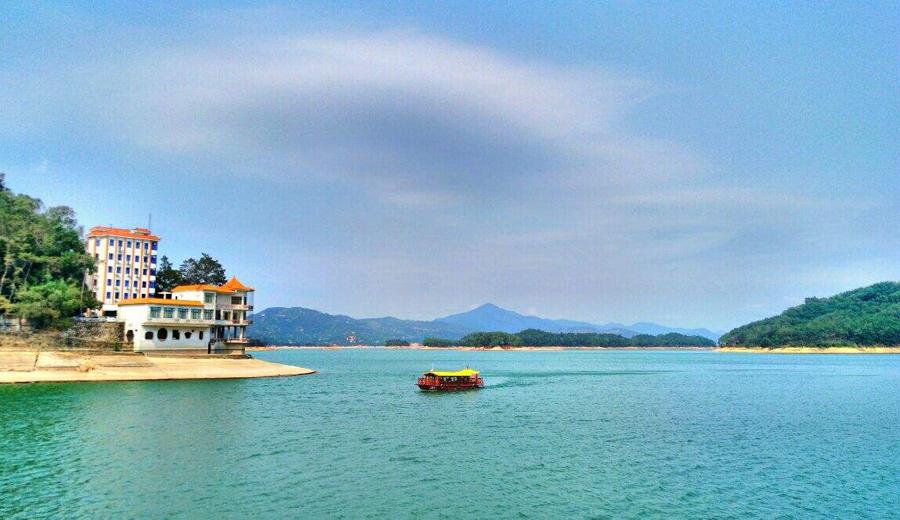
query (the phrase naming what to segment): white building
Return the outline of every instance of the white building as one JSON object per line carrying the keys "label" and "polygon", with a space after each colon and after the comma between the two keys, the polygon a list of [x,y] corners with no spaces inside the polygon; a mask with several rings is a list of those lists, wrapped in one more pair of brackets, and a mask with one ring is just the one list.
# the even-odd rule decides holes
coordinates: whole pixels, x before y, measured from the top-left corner
{"label": "white building", "polygon": [[133,299],[153,297],[155,293],[158,242],[160,238],[144,227],[132,229],[98,226],[91,228],[86,238],[86,251],[96,260],[96,270],[87,276],[87,286],[93,293],[96,299],[102,303],[101,312],[105,315],[114,316],[120,302]]}
{"label": "white building", "polygon": [[122,300],[118,304],[118,320],[124,322],[126,342],[132,344],[135,351],[146,352],[158,351],[194,353],[243,353],[247,343],[246,328],[251,323],[246,314],[254,309],[252,303],[254,289],[242,283],[234,276],[230,281],[221,286],[204,284],[177,286],[169,298],[156,298],[152,297]]}

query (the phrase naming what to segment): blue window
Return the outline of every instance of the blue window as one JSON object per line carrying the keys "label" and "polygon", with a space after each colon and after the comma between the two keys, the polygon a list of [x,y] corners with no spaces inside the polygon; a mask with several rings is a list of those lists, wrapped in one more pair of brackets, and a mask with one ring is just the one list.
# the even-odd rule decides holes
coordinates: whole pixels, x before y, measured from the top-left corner
{"label": "blue window", "polygon": [[141,283],[141,287],[144,288],[148,287],[147,286],[147,282],[146,281],[142,281]]}
{"label": "blue window", "polygon": [[142,275],[146,276],[148,271],[145,267],[143,270],[142,268]]}
{"label": "blue window", "polygon": [[116,243],[115,242],[114,239],[110,239],[109,241],[109,245],[112,246]]}
{"label": "blue window", "polygon": [[132,247],[132,243],[131,240],[128,240],[127,243],[127,247],[130,248]]}
{"label": "blue window", "polygon": [[118,240],[118,245],[120,248],[123,244],[123,240]]}
{"label": "blue window", "polygon": [[117,254],[117,260],[121,261],[122,259],[122,254]]}
{"label": "blue window", "polygon": [[155,276],[157,273],[156,269],[150,269],[150,274],[151,276]]}
{"label": "blue window", "polygon": [[150,288],[155,288],[155,281],[150,281]]}
{"label": "blue window", "polygon": [[111,260],[113,260],[113,253],[109,253],[108,255],[108,259]]}
{"label": "blue window", "polygon": [[100,239],[96,239],[95,241],[95,245],[99,247],[101,245],[101,241]]}
{"label": "blue window", "polygon": [[108,273],[112,273],[113,269],[113,267],[112,266],[108,266],[108,270],[107,271]]}
{"label": "blue window", "polygon": [[123,299],[127,299],[129,298],[129,294],[128,293],[124,293],[123,297],[125,298]]}
{"label": "blue window", "polygon": [[143,245],[144,249],[147,249],[149,246],[149,242],[144,242]]}
{"label": "blue window", "polygon": [[157,260],[157,257],[155,256],[151,256],[151,264],[156,264]]}
{"label": "blue window", "polygon": [[130,274],[131,270],[131,268],[130,267],[126,267],[125,272],[126,274]]}
{"label": "blue window", "polygon": [[140,256],[135,255],[134,259],[136,263],[139,263],[140,261]]}
{"label": "blue window", "polygon": [[116,279],[115,284],[117,287],[120,286],[120,280],[117,280]]}
{"label": "blue window", "polygon": [[111,298],[111,292],[106,292],[106,297],[107,299]]}
{"label": "blue window", "polygon": [[106,282],[107,282],[106,284],[107,286],[111,286],[112,285],[112,281],[111,279],[107,279]]}
{"label": "blue window", "polygon": [[125,287],[128,287],[129,285],[129,280],[125,280],[124,283]]}
{"label": "blue window", "polygon": [[115,294],[115,299],[119,299],[120,294],[121,293],[117,292]]}
{"label": "blue window", "polygon": [[138,297],[137,293],[133,293],[132,296],[132,298],[136,298]]}
{"label": "blue window", "polygon": [[116,268],[116,273],[121,273],[121,268],[122,267],[118,266]]}
{"label": "blue window", "polygon": [[156,242],[152,242],[152,250],[157,250],[157,247],[158,243]]}
{"label": "blue window", "polygon": [[131,255],[126,255],[126,261],[129,262],[131,261]]}

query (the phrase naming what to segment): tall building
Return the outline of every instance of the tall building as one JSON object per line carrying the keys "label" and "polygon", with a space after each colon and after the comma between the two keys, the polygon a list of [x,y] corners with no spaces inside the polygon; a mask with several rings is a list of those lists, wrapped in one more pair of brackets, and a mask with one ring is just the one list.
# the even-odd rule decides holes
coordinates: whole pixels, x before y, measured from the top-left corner
{"label": "tall building", "polygon": [[101,311],[106,315],[116,314],[120,302],[132,299],[153,297],[155,293],[158,242],[160,238],[144,227],[131,229],[99,226],[90,229],[86,239],[86,251],[96,259],[96,271],[87,276],[87,286],[93,293],[96,299],[102,303]]}

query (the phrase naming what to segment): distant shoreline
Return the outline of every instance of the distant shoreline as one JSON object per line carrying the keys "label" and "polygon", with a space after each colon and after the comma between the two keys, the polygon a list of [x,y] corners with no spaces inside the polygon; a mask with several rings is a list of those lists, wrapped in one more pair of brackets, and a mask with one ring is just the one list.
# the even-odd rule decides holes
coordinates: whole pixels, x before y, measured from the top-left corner
{"label": "distant shoreline", "polygon": [[900,354],[900,346],[888,347],[884,346],[860,347],[853,347],[849,346],[837,347],[797,346],[788,346],[784,347],[769,348],[757,347],[719,347],[716,351],[730,353],[784,354]]}
{"label": "distant shoreline", "polygon": [[306,346],[290,345],[282,346],[246,347],[247,351],[307,350],[342,350],[365,349],[408,350],[460,351],[554,351],[577,350],[654,350],[659,351],[688,350],[695,351],[699,350],[708,351],[716,350],[716,347],[690,346],[686,347],[638,346],[607,346],[603,347],[579,346],[544,346],[488,347],[455,346],[451,347],[432,347],[417,345],[405,346],[362,345],[330,346],[312,345]]}

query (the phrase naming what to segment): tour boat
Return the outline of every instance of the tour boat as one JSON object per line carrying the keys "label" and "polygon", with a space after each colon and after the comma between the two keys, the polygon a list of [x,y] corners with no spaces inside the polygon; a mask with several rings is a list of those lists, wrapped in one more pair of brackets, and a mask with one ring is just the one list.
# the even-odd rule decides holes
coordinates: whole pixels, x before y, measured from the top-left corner
{"label": "tour boat", "polygon": [[465,369],[457,371],[438,371],[432,370],[425,373],[418,379],[417,385],[421,390],[430,391],[450,391],[465,390],[481,388],[484,386],[484,382],[478,371],[466,367]]}

